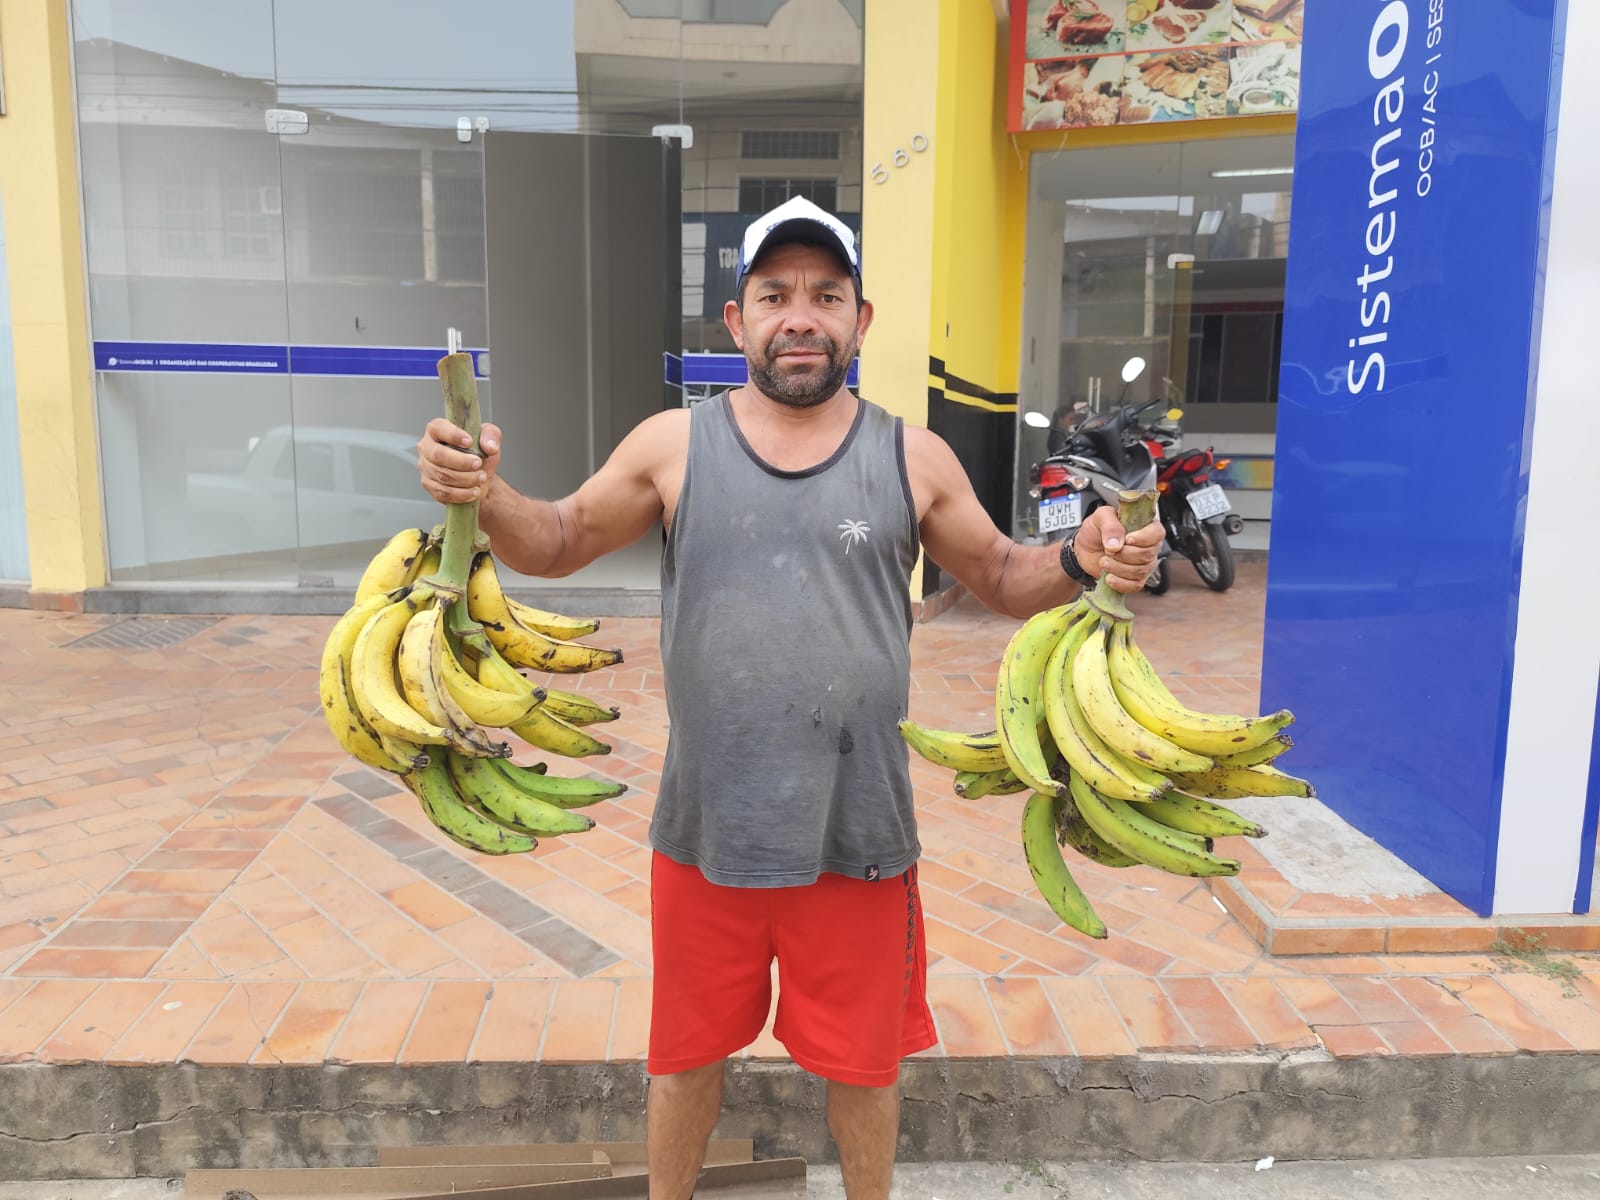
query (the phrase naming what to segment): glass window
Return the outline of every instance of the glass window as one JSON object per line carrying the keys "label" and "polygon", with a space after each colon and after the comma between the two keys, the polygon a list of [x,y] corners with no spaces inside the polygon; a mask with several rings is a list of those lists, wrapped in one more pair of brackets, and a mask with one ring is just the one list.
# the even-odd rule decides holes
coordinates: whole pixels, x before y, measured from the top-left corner
{"label": "glass window", "polygon": [[740,157],[749,160],[838,160],[840,148],[840,135],[837,131],[817,130],[745,130],[741,136]]}
{"label": "glass window", "polygon": [[837,179],[772,177],[740,178],[739,191],[739,207],[742,212],[758,215],[796,196],[800,196],[831,212],[837,207]]}
{"label": "glass window", "polygon": [[334,444],[318,440],[314,430],[296,432],[294,445],[293,466],[297,485],[303,489],[331,492],[337,490],[337,474]]}
{"label": "glass window", "polygon": [[417,466],[415,456],[353,443],[349,448],[349,461],[352,491],[357,495],[408,499],[414,498],[417,487]]}

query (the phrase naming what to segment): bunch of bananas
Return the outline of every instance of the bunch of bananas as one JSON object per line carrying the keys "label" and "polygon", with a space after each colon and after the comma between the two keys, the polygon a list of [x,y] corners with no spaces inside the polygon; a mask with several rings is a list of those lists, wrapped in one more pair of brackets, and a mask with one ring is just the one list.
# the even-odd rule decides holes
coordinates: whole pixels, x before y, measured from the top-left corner
{"label": "bunch of bananas", "polygon": [[[907,719],[899,725],[903,737],[920,756],[955,772],[954,789],[965,798],[1026,792],[1020,834],[1030,872],[1043,897],[1063,922],[1091,937],[1104,938],[1108,932],[1068,869],[1061,847],[1070,846],[1088,860],[1110,867],[1146,865],[1193,878],[1237,874],[1240,863],[1215,853],[1214,839],[1235,835],[1264,837],[1266,830],[1215,801],[1257,796],[1311,797],[1313,786],[1270,765],[1293,744],[1284,731],[1294,719],[1288,710],[1252,718],[1191,710],[1174,697],[1134,641],[1131,613],[1120,596],[1103,581],[1092,594],[1027,619],[1006,646],[995,689],[996,729],[979,734],[927,729]],[[1118,512],[1130,532],[1152,519],[1155,493],[1125,493]]]}
{"label": "bunch of bananas", "polygon": [[[595,822],[576,810],[622,794],[626,786],[608,781],[550,776],[544,763],[524,767],[510,762],[511,746],[488,732],[502,728],[551,753],[573,758],[607,754],[612,748],[585,728],[621,714],[582,695],[534,683],[517,668],[560,674],[592,671],[622,662],[622,654],[576,640],[598,630],[598,621],[572,618],[522,605],[503,593],[474,505],[449,505],[445,523],[434,530],[408,529],[395,534],[365,569],[352,606],[335,624],[322,654],[318,686],[325,719],[342,747],[363,763],[399,775],[434,825],[462,846],[492,855],[530,851],[540,838],[587,831]],[[447,355],[440,363],[449,417],[477,438],[477,402],[469,355]]]}

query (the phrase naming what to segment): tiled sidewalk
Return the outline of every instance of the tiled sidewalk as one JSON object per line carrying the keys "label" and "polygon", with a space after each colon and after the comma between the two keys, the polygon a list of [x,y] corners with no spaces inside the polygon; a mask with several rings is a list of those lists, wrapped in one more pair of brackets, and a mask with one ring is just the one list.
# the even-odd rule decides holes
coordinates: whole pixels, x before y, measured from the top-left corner
{"label": "tiled sidewalk", "polygon": [[[625,648],[627,665],[577,682],[623,707],[625,719],[605,729],[617,751],[593,764],[634,789],[598,814],[599,828],[506,860],[469,856],[435,834],[408,795],[339,753],[318,714],[314,666],[331,618],[231,618],[211,622],[168,649],[71,646],[117,619],[0,611],[0,894],[0,1062],[419,1063],[634,1060],[644,1054],[650,974],[646,830],[666,736],[654,620],[608,620],[597,640]],[[1082,865],[1078,874],[1114,935],[1093,944],[1061,928],[1034,893],[1014,835],[1020,797],[966,803],[949,791],[947,775],[916,762],[925,851],[922,874],[940,1055],[1123,1055],[1141,1051],[1229,1052],[1323,1047],[1334,1056],[1600,1052],[1600,958],[1580,953],[1503,958],[1486,953],[1270,957],[1202,882]],[[1263,569],[1247,563],[1233,592],[1213,596],[1183,569],[1166,598],[1140,597],[1141,642],[1183,695],[1212,707],[1242,711],[1256,704]],[[912,716],[931,724],[986,727],[993,667],[1014,625],[965,602],[915,632]],[[1254,858],[1243,878],[1269,881],[1270,866]],[[752,1053],[782,1057],[769,1032]],[[149,617],[104,639],[162,624]]]}

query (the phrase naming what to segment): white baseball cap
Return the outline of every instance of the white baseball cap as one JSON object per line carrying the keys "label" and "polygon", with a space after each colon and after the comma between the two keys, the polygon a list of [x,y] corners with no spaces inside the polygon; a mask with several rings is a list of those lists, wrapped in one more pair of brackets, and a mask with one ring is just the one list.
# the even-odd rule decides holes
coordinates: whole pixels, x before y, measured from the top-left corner
{"label": "white baseball cap", "polygon": [[772,242],[781,242],[789,235],[800,232],[819,237],[831,247],[848,266],[852,275],[860,277],[859,255],[854,233],[837,218],[803,197],[795,196],[747,225],[741,245],[737,269],[736,288],[741,287],[748,272],[764,247]]}

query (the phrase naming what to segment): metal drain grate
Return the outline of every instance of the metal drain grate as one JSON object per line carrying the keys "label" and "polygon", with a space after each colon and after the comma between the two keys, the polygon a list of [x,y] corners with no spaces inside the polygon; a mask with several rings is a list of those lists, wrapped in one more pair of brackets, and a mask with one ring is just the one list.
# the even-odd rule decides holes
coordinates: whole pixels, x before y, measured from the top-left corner
{"label": "metal drain grate", "polygon": [[63,648],[149,649],[161,649],[177,644],[215,624],[219,618],[213,617],[132,617],[115,622],[94,632],[64,644]]}

